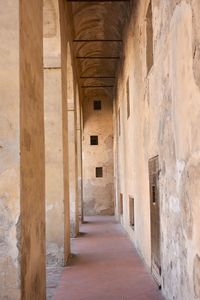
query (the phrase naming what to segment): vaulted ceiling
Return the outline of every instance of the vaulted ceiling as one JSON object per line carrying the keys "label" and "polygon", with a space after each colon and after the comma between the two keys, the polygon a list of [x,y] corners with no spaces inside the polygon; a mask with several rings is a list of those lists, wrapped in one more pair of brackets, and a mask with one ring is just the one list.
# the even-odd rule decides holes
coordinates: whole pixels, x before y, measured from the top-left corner
{"label": "vaulted ceiling", "polygon": [[84,96],[92,95],[95,96],[103,92],[108,95],[112,95],[113,89],[115,82],[115,76],[121,53],[122,45],[122,33],[129,7],[129,0],[122,1],[116,0],[111,1],[77,0],[67,0],[72,18],[73,51],[78,66],[80,87]]}

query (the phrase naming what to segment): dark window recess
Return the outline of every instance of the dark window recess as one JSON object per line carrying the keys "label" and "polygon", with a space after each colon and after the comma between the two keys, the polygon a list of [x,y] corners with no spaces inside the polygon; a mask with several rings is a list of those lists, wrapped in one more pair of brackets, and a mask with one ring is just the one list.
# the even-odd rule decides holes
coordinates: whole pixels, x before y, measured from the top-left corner
{"label": "dark window recess", "polygon": [[103,177],[103,168],[101,167],[96,167],[96,177],[99,178]]}
{"label": "dark window recess", "polygon": [[120,108],[118,111],[118,134],[120,137],[121,133],[121,121],[120,112]]}
{"label": "dark window recess", "polygon": [[93,104],[94,106],[94,110],[101,110],[101,101],[99,100],[95,100]]}
{"label": "dark window recess", "polygon": [[90,136],[90,145],[98,145],[98,136]]}
{"label": "dark window recess", "polygon": [[154,185],[152,185],[152,199],[154,205],[156,202],[156,186]]}
{"label": "dark window recess", "polygon": [[150,1],[147,12],[146,19],[146,35],[147,39],[146,44],[146,56],[147,74],[148,74],[150,70],[153,65],[154,61],[153,52],[153,31],[152,14],[152,5],[151,1]]}
{"label": "dark window recess", "polygon": [[123,195],[124,194],[120,193],[119,206],[119,212],[122,216],[123,212]]}
{"label": "dark window recess", "polygon": [[133,197],[129,197],[129,213],[130,225],[134,230],[135,225],[135,221],[134,208],[134,199]]}
{"label": "dark window recess", "polygon": [[126,83],[126,87],[127,99],[127,120],[129,118],[130,114],[130,98],[129,83],[129,78],[128,78]]}

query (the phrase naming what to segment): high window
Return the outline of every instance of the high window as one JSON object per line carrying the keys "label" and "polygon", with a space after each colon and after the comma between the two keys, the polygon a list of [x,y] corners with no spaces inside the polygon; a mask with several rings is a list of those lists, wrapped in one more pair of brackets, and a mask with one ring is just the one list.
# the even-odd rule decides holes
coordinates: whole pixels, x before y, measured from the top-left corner
{"label": "high window", "polygon": [[150,0],[149,4],[146,17],[146,56],[147,74],[148,74],[150,70],[153,65],[153,31],[152,14],[152,4]]}
{"label": "high window", "polygon": [[101,167],[96,167],[96,178],[100,178],[103,177],[103,168]]}
{"label": "high window", "polygon": [[101,101],[99,100],[94,100],[93,105],[94,110],[101,110]]}
{"label": "high window", "polygon": [[98,136],[90,136],[90,145],[98,145]]}

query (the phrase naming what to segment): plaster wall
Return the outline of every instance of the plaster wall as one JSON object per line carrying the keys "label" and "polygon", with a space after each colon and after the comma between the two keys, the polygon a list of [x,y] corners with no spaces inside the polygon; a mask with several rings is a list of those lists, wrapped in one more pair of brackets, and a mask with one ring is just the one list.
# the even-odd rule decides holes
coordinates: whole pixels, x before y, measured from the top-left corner
{"label": "plaster wall", "polygon": [[[146,56],[146,17],[149,1],[139,1],[135,3],[124,40],[125,43],[122,68],[119,70],[116,96],[114,124],[115,139],[114,146],[115,161],[116,213],[130,236],[147,265],[151,266],[150,217],[150,209],[148,167],[148,159],[159,154],[160,172],[159,180],[160,184],[161,247],[162,265],[162,286],[163,292],[167,299],[186,300],[200,299],[200,250],[199,219],[200,207],[199,203],[200,189],[200,138],[199,123],[200,117],[199,42],[199,19],[200,5],[199,1],[178,1],[152,0],[153,22],[153,50],[154,64],[147,75]],[[129,211],[128,198],[130,194],[135,200],[135,231],[129,226]],[[130,116],[127,120],[126,83],[129,76],[130,86]],[[119,193],[123,193],[124,205],[123,217],[119,215]],[[119,108],[121,117],[121,135],[118,134],[118,124],[117,116]]]}
{"label": "plaster wall", "polygon": [[[114,213],[113,190],[113,124],[112,120],[113,104],[112,99],[107,96],[103,95],[98,98],[89,97],[88,99],[84,99],[83,104],[83,140],[82,144],[83,150],[83,207],[84,215],[111,215]],[[101,100],[101,110],[93,110],[93,100]],[[98,135],[98,145],[90,145],[90,135]],[[103,178],[96,178],[96,167],[103,167]]]}

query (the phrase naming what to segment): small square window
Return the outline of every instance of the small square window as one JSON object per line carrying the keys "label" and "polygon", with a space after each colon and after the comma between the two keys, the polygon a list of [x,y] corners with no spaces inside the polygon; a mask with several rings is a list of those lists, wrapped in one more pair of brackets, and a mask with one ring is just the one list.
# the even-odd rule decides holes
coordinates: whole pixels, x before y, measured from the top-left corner
{"label": "small square window", "polygon": [[96,100],[93,102],[94,108],[94,110],[101,110],[101,101],[100,100]]}
{"label": "small square window", "polygon": [[96,167],[96,177],[99,178],[103,177],[103,168],[101,167]]}
{"label": "small square window", "polygon": [[90,145],[98,145],[98,136],[90,136]]}

